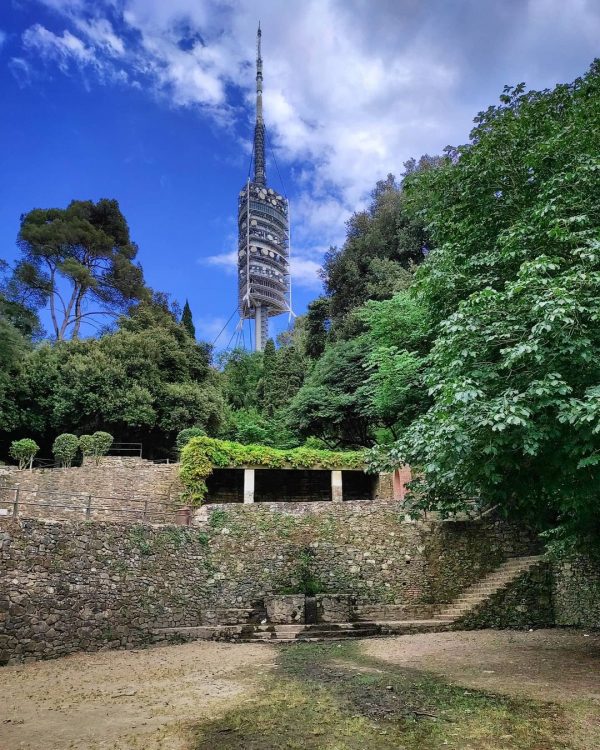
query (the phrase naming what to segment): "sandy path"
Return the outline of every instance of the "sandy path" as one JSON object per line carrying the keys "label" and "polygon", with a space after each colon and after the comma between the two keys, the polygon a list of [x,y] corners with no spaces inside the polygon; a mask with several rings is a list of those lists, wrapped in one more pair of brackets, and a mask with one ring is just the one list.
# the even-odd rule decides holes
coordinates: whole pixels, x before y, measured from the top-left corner
{"label": "sandy path", "polygon": [[196,642],[177,646],[167,646],[135,651],[113,651],[79,654],[55,660],[0,669],[0,750],[80,750],[180,749],[185,747],[185,725],[226,708],[234,701],[244,700],[253,693],[255,680],[272,668],[275,651],[268,646]]}
{"label": "sandy path", "polygon": [[581,699],[597,702],[600,710],[600,632],[584,635],[585,631],[545,630],[531,632],[486,630],[478,631],[416,635],[366,641],[362,645],[362,652],[384,662],[432,672],[469,687],[543,700],[562,702]]}

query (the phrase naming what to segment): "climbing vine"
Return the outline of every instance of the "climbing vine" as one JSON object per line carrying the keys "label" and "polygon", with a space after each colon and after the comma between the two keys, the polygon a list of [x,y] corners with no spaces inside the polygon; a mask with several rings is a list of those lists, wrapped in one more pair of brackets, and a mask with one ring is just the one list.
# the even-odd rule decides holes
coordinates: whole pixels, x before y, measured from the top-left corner
{"label": "climbing vine", "polygon": [[215,468],[256,467],[271,468],[314,469],[364,469],[364,455],[362,451],[336,452],[302,447],[293,449],[283,450],[255,444],[247,445],[205,437],[194,437],[186,444],[181,453],[181,461],[180,476],[185,488],[185,496],[188,501],[199,504],[204,498],[207,491],[206,481]]}

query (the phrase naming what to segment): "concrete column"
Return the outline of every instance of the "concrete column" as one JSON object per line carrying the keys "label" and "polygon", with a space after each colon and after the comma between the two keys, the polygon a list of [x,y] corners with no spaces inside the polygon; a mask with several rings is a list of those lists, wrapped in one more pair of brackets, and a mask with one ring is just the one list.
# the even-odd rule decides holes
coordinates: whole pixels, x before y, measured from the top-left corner
{"label": "concrete column", "polygon": [[262,338],[263,330],[263,310],[262,305],[257,305],[255,312],[255,351],[263,351],[265,343]]}
{"label": "concrete column", "polygon": [[394,500],[403,501],[407,492],[407,485],[412,479],[411,466],[405,465],[396,470],[393,475],[393,494]]}
{"label": "concrete column", "polygon": [[342,474],[342,470],[332,470],[331,473],[331,479],[332,501],[337,502],[341,502],[343,499]]}
{"label": "concrete column", "polygon": [[244,469],[244,504],[249,503],[254,503],[255,469]]}

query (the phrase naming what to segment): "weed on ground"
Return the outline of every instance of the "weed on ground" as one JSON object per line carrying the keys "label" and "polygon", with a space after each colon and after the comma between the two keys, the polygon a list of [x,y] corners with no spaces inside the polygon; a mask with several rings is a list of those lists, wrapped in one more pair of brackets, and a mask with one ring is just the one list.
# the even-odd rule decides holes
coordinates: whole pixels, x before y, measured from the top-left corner
{"label": "weed on ground", "polygon": [[296,644],[280,649],[276,670],[270,674],[261,691],[255,698],[237,706],[218,719],[206,722],[193,729],[195,750],[384,750],[567,750],[573,747],[560,738],[565,736],[563,709],[555,704],[507,697],[464,688],[419,671],[392,666],[361,654],[357,644]]}

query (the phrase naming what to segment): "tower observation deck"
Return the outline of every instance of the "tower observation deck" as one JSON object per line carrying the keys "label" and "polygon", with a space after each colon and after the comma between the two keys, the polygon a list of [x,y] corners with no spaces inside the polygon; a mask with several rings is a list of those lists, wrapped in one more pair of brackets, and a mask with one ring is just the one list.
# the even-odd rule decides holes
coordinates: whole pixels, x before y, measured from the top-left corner
{"label": "tower observation deck", "polygon": [[256,122],[254,132],[253,162],[254,168],[253,179],[249,179],[239,194],[238,211],[238,302],[241,318],[255,320],[255,350],[262,351],[269,336],[269,318],[290,311],[289,297],[290,285],[289,260],[289,209],[288,200],[267,185],[265,163],[265,129],[262,104],[262,83],[261,30],[259,25],[257,37],[256,84]]}

